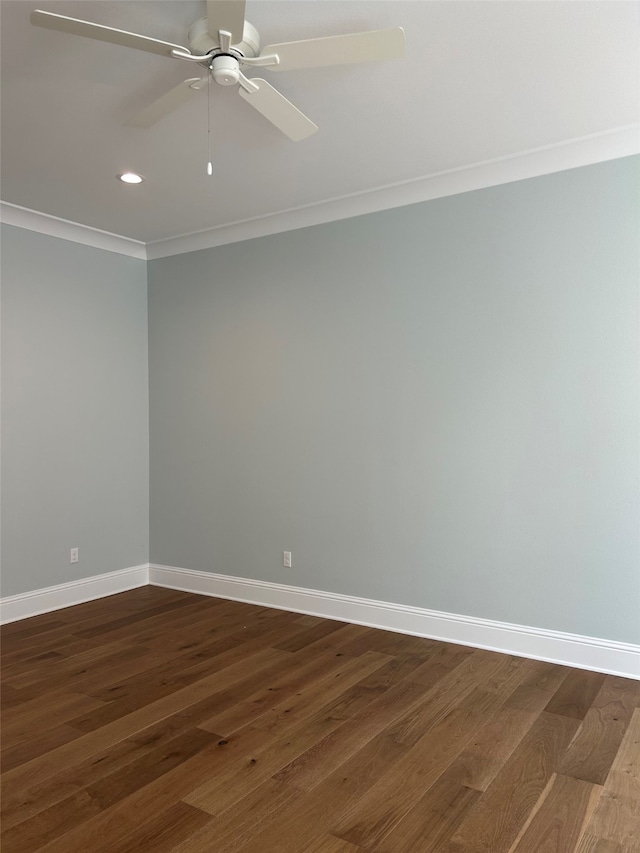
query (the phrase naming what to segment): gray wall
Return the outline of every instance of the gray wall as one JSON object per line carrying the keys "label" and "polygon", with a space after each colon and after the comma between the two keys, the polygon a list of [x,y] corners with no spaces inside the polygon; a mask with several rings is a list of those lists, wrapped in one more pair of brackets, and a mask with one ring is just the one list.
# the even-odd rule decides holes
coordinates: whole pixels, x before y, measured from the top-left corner
{"label": "gray wall", "polygon": [[[148,562],[148,408],[146,262],[5,225],[2,230],[2,594],[6,596]],[[80,562],[70,565],[69,548],[80,548]]]}
{"label": "gray wall", "polygon": [[[629,642],[640,640],[638,297],[639,158],[628,158],[376,214],[151,262],[148,266],[150,344],[151,557],[154,562],[278,582]],[[281,550],[293,551],[293,569],[281,567]]]}

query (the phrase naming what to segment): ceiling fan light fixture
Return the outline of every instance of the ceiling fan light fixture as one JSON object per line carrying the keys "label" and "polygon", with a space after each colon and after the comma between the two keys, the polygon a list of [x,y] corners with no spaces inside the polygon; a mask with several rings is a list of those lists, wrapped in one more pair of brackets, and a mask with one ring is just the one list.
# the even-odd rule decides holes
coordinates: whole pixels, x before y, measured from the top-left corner
{"label": "ceiling fan light fixture", "polygon": [[129,184],[139,184],[144,181],[144,177],[136,173],[129,171],[117,174],[116,177],[121,182]]}

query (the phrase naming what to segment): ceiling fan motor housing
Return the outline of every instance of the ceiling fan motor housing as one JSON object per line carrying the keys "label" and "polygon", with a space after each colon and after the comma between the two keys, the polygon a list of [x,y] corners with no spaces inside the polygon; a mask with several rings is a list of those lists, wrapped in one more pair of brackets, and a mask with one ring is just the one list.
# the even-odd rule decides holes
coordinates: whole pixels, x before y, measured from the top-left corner
{"label": "ceiling fan motor housing", "polygon": [[[188,35],[190,48],[194,53],[204,55],[220,49],[218,42],[208,31],[208,18],[201,18],[190,27]],[[242,40],[232,45],[233,51],[247,57],[256,57],[260,50],[260,38],[257,29],[245,20],[244,25]]]}
{"label": "ceiling fan motor housing", "polygon": [[210,66],[213,79],[217,83],[224,86],[228,86],[237,84],[240,78],[239,63],[235,57],[228,55],[219,55],[214,57]]}

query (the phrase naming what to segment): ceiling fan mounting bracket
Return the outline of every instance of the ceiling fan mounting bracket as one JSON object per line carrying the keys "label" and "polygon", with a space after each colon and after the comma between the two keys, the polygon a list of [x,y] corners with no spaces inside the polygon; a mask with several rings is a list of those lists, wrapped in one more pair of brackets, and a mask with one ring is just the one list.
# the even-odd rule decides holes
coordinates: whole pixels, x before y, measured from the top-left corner
{"label": "ceiling fan mounting bracket", "polygon": [[[221,50],[221,44],[208,32],[208,18],[203,18],[198,20],[190,27],[188,35],[190,48],[194,53],[202,55],[214,53]],[[241,42],[231,45],[233,53],[243,57],[252,58],[258,56],[260,49],[260,38],[257,29],[245,20]]]}

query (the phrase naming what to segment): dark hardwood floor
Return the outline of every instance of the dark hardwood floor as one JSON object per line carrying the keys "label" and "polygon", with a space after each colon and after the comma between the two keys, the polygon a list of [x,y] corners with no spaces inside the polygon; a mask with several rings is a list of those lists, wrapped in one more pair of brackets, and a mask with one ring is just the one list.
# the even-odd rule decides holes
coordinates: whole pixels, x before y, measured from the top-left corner
{"label": "dark hardwood floor", "polygon": [[640,853],[640,682],[316,618],[152,587],[147,587],[5,626],[2,630],[2,853],[273,853],[424,853],[480,853]]}

